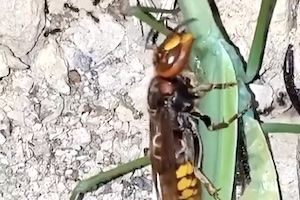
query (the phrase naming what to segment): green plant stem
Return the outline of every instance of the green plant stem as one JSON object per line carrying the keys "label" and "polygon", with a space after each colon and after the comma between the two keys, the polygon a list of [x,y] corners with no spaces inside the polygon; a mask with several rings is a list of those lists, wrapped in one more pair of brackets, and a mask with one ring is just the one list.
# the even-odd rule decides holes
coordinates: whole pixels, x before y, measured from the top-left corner
{"label": "green plant stem", "polygon": [[264,54],[267,38],[269,27],[273,13],[276,3],[277,0],[262,0],[261,3],[261,7],[258,18],[255,32],[254,37],[250,51],[249,58],[247,64],[247,71],[246,69],[247,78],[246,83],[247,83],[251,82],[258,72],[261,66]]}
{"label": "green plant stem", "polygon": [[261,123],[261,126],[264,132],[267,133],[295,133],[300,134],[300,124],[296,124],[282,123]]}
{"label": "green plant stem", "polygon": [[119,166],[113,169],[106,172],[102,172],[85,180],[80,181],[75,188],[72,193],[70,200],[75,200],[77,196],[83,193],[96,189],[110,181],[119,177],[135,170],[140,169],[150,164],[150,160],[148,156],[144,156],[146,157],[143,157]]}

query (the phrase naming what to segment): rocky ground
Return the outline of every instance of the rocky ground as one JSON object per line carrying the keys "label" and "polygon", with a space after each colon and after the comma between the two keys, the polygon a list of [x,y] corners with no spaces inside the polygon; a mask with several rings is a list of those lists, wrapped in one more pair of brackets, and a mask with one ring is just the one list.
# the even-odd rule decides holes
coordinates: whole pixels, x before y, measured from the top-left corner
{"label": "rocky ground", "polygon": [[[48,200],[67,199],[77,180],[89,177],[100,170],[108,170],[120,164],[139,157],[143,154],[143,148],[149,145],[144,139],[148,137],[148,117],[145,103],[148,84],[152,74],[152,53],[144,49],[145,39],[142,35],[138,20],[130,17],[124,20],[117,8],[119,2],[111,0],[101,0],[96,7],[89,0],[74,0],[70,1],[52,0],[47,1],[49,13],[45,14],[44,6],[46,2],[39,0],[2,0],[0,16],[0,79],[0,147],[0,200],[29,199]],[[299,46],[300,36],[297,32],[297,22],[289,16],[292,11],[299,12],[296,1],[278,0],[274,17],[272,21],[266,53],[263,64],[265,71],[260,82],[255,83],[252,87],[260,104],[260,108],[267,120],[282,120],[297,121],[296,114],[292,108],[288,98],[284,97],[285,105],[280,107],[276,101],[279,92],[285,92],[281,68],[285,51],[289,42],[294,42],[296,49],[296,70],[300,71],[299,64]],[[248,1],[218,0],[217,4],[229,35],[245,57],[248,56],[260,4],[258,0]],[[270,135],[272,147],[279,172],[284,200],[294,200],[298,199],[295,159],[297,136],[290,134]],[[83,199],[151,199],[151,184],[148,167],[120,178],[88,195]],[[271,98],[264,98],[267,92]],[[268,113],[270,107],[275,108]]]}

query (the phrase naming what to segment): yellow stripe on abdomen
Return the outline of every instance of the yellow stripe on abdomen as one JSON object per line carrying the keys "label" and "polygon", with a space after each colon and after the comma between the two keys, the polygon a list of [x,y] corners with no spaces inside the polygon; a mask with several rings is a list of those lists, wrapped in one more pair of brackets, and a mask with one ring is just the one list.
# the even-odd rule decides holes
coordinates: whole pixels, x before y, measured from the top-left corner
{"label": "yellow stripe on abdomen", "polygon": [[200,181],[198,180],[194,174],[194,168],[191,162],[186,162],[180,165],[179,165],[176,171],[177,183],[177,187],[178,195],[180,200],[200,200],[199,192],[200,188]]}

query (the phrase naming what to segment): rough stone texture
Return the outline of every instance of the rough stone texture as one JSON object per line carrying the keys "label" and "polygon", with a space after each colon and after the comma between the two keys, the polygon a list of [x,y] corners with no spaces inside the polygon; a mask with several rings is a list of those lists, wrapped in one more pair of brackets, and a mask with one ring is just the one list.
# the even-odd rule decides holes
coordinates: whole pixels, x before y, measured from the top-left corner
{"label": "rough stone texture", "polygon": [[[147,119],[145,102],[147,87],[150,77],[145,77],[144,59],[151,57],[151,52],[144,52],[143,39],[137,28],[132,22],[132,17],[127,21],[119,21],[95,7],[91,6],[94,10],[90,10],[85,7],[80,7],[80,13],[75,13],[63,7],[63,2],[49,1],[49,10],[54,12],[47,16],[45,31],[57,28],[62,29],[62,33],[50,34],[44,38],[44,33],[32,23],[31,28],[40,36],[37,42],[27,50],[20,53],[21,48],[15,51],[13,44],[8,44],[14,55],[24,54],[30,50],[28,56],[22,56],[23,61],[31,67],[29,68],[11,66],[19,70],[10,70],[10,75],[1,79],[0,112],[0,142],[1,146],[0,183],[1,198],[8,199],[67,199],[77,180],[88,177],[102,170],[108,170],[120,164],[141,156],[143,148],[147,146],[147,142],[141,139],[147,137]],[[112,182],[93,193],[87,195],[84,199],[140,199],[151,196],[151,185],[148,169],[144,169]],[[98,24],[88,14],[85,9],[92,11],[94,16],[100,19]],[[15,39],[19,45],[25,48],[27,44],[19,38]],[[3,47],[6,58],[3,62],[9,59],[12,54]],[[42,20],[43,16],[36,15],[31,21]],[[36,35],[32,34],[26,38],[33,41]],[[8,74],[7,65],[11,65],[12,61],[3,67]],[[26,3],[34,5],[34,1]],[[2,23],[10,24],[9,20]],[[148,65],[152,62],[149,58]]]}
{"label": "rough stone texture", "polygon": [[67,85],[68,79],[68,71],[67,66],[63,58],[63,56],[59,49],[58,43],[54,39],[50,38],[45,43],[43,48],[38,51],[37,54],[32,62],[31,69],[36,80],[40,78],[41,82],[45,78],[50,87],[51,87],[58,92],[68,95],[70,92],[70,88],[68,84]]}
{"label": "rough stone texture", "polygon": [[9,47],[13,51],[15,56],[20,57],[25,55],[34,45],[45,23],[44,8],[44,1],[36,0],[13,1],[7,0],[1,1],[0,10],[1,10],[0,17],[1,21],[0,22],[0,36],[0,43]]}
{"label": "rough stone texture", "polygon": [[29,67],[25,64],[19,59],[14,56],[10,49],[5,46],[1,45],[0,46],[0,78],[8,75],[9,73],[9,69],[25,69]]}
{"label": "rough stone texture", "polygon": [[[120,164],[141,156],[143,148],[148,146],[148,119],[146,102],[147,88],[152,74],[151,59],[152,51],[144,51],[144,40],[136,19],[130,18],[123,20],[110,0],[101,1],[98,7],[92,6],[92,1],[74,0],[67,2],[80,9],[78,13],[63,7],[65,1],[55,0],[48,0],[50,14],[44,15],[44,1],[22,0],[1,2],[0,59],[0,86],[0,199],[10,200],[19,199],[55,200],[68,198],[78,179],[83,179],[91,176],[102,170],[108,170]],[[272,104],[276,109],[267,116],[278,120],[297,120],[293,111],[286,112],[290,105],[289,101],[284,107],[278,107],[275,100],[278,91],[284,91],[281,70],[284,54],[289,40],[295,40],[296,52],[296,62],[299,63],[299,34],[293,28],[289,14],[296,1],[278,0],[274,18],[271,26],[264,64],[265,73],[262,80],[252,87],[256,93],[262,112]],[[226,27],[229,34],[244,56],[248,56],[260,3],[258,0],[250,1],[218,0],[217,4]],[[149,167],[117,179],[95,191],[86,195],[84,199],[96,200],[125,199],[152,199]],[[270,137],[283,191],[283,199],[290,200],[298,199],[295,164],[296,135],[274,135]],[[44,32],[58,28],[62,31],[44,37]],[[272,98],[262,98],[264,93],[273,94]],[[285,119],[276,119],[284,113]],[[87,13],[92,12],[94,19]],[[299,64],[295,64],[299,72]],[[289,32],[295,33],[289,37]]]}

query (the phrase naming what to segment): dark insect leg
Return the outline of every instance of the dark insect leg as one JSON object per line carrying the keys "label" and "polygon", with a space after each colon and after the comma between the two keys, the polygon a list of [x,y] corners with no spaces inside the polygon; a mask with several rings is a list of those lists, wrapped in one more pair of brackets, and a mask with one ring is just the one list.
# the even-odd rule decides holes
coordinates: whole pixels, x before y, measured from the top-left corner
{"label": "dark insect leg", "polygon": [[143,149],[144,155],[145,156],[150,156],[150,149],[149,148],[145,148]]}
{"label": "dark insect leg", "polygon": [[[167,24],[168,20],[170,20],[170,18],[168,17],[163,17],[162,15],[165,13],[170,13],[174,15],[178,13],[181,10],[179,9],[175,9],[171,10],[156,8],[155,7],[151,8],[143,7],[139,7],[146,12],[160,13],[158,17],[159,18],[158,22],[165,23],[165,25],[168,29],[172,30]],[[150,49],[152,50],[157,47],[156,43],[158,38],[159,32],[153,30],[155,29],[151,28],[149,33],[147,35],[146,40],[145,49]],[[149,41],[151,37],[151,40],[152,44],[149,44]],[[155,6],[155,5],[152,1],[153,6]]]}
{"label": "dark insect leg", "polygon": [[226,128],[235,120],[239,118],[247,112],[247,111],[251,106],[251,104],[247,104],[249,105],[242,111],[232,116],[229,120],[225,121],[224,120],[220,123],[216,123],[212,122],[210,117],[201,113],[202,112],[191,112],[192,116],[199,118],[204,122],[208,129],[209,130],[214,131],[212,130],[217,130],[221,129]]}
{"label": "dark insect leg", "polygon": [[291,45],[289,45],[285,56],[283,68],[283,73],[286,90],[294,107],[298,113],[299,115],[300,113],[300,93],[299,89],[296,88],[294,81],[294,63],[293,46]]}
{"label": "dark insect leg", "polygon": [[178,4],[178,0],[175,0],[173,5],[173,9],[179,8]]}
{"label": "dark insect leg", "polygon": [[210,91],[214,89],[224,89],[238,85],[237,84],[237,82],[229,82],[225,83],[212,83],[202,84],[194,88],[197,90],[201,90],[200,91],[206,92]]}
{"label": "dark insect leg", "polygon": [[45,31],[44,36],[47,37],[50,35],[48,34],[55,34],[61,32],[61,29],[57,28],[56,28],[52,30],[49,30]]}
{"label": "dark insect leg", "polygon": [[[158,8],[154,7],[150,7],[140,6],[139,0],[138,2],[139,8],[145,13],[155,13],[166,14],[170,14],[174,15],[178,14],[180,10],[179,8],[169,9]],[[153,5],[155,6],[154,3]]]}
{"label": "dark insect leg", "polygon": [[49,14],[49,9],[47,0],[44,0],[45,5],[44,10],[45,14]]}
{"label": "dark insect leg", "polygon": [[194,151],[195,156],[193,157],[195,158],[194,163],[196,166],[201,167],[202,155],[202,140],[200,136],[197,132],[197,127],[196,129],[197,124],[197,120],[191,117],[190,113],[180,112],[182,113],[179,113],[177,118],[178,128],[181,131],[187,134],[187,135],[191,135],[193,139]]}
{"label": "dark insect leg", "polygon": [[94,0],[92,4],[95,6],[98,4],[99,4],[100,0]]}
{"label": "dark insect leg", "polygon": [[[154,30],[155,29],[151,28],[148,34],[147,33],[145,48],[146,49],[152,50],[156,48],[157,46],[157,41],[159,34],[159,32]],[[167,17],[162,17],[158,20],[160,21],[158,22],[165,23],[166,27],[168,27],[167,23],[167,19],[168,20],[170,19]],[[151,38],[151,44],[149,44]]]}
{"label": "dark insect leg", "polygon": [[198,134],[196,129],[194,126],[192,129],[192,134],[194,146],[194,155],[195,153],[194,160],[194,164],[200,168],[201,168],[202,158],[203,155],[202,154],[203,150],[202,139],[200,135],[201,134]]}
{"label": "dark insect leg", "polygon": [[[159,32],[153,30],[155,29],[151,29],[147,35],[145,46],[145,49],[150,50],[152,50],[156,48],[157,46],[156,44],[159,33]],[[149,44],[150,40],[151,36],[152,38],[151,44]]]}
{"label": "dark insect leg", "polygon": [[237,154],[235,169],[235,185],[234,190],[235,189],[233,198],[238,199],[242,195],[244,191],[246,186],[251,182],[250,172],[250,168],[248,160],[248,154],[246,146],[246,139],[244,129],[243,119],[239,117],[238,122],[238,136],[237,151],[236,156]]}

